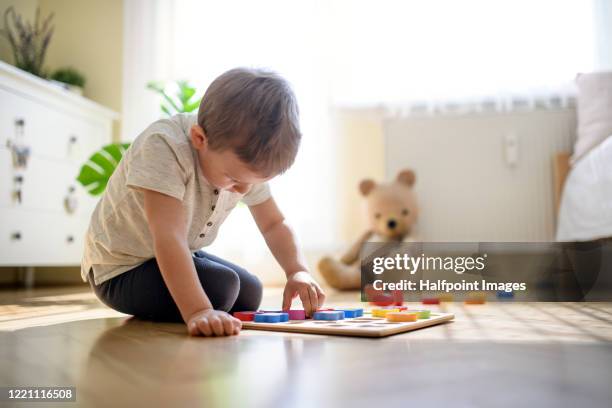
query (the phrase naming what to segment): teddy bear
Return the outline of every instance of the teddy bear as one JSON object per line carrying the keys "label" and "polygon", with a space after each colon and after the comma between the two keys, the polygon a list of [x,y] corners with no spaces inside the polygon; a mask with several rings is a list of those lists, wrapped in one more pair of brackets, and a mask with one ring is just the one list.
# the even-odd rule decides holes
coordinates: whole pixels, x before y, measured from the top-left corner
{"label": "teddy bear", "polygon": [[340,290],[346,290],[359,289],[361,281],[360,264],[360,252],[365,242],[403,242],[410,241],[414,226],[417,220],[419,210],[417,204],[416,195],[413,189],[416,178],[414,171],[406,169],[399,172],[395,180],[388,183],[377,183],[371,179],[367,179],[360,182],[359,189],[365,200],[369,227],[339,260],[327,255],[318,262],[318,269],[323,277],[331,287]]}

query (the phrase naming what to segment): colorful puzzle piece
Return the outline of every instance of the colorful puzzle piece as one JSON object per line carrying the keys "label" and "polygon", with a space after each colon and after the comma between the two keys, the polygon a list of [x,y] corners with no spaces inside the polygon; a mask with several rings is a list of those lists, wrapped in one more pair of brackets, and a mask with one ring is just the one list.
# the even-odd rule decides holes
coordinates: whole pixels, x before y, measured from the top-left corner
{"label": "colorful puzzle piece", "polygon": [[259,313],[255,311],[243,311],[241,312],[235,312],[234,311],[233,316],[242,321],[253,321],[255,315]]}
{"label": "colorful puzzle piece", "polygon": [[303,310],[292,309],[287,312],[290,320],[305,320],[306,318],[305,311]]}
{"label": "colorful puzzle piece", "polygon": [[344,317],[347,318],[352,318],[359,317],[363,316],[363,309],[359,308],[351,308],[347,309],[336,309],[339,311],[343,311],[344,313]]}
{"label": "colorful puzzle piece", "polygon": [[403,304],[404,299],[404,295],[402,291],[400,290],[396,290],[392,291],[393,305],[398,306],[402,306]]}
{"label": "colorful puzzle piece", "polygon": [[254,322],[271,323],[277,323],[289,321],[289,317],[288,313],[274,313],[266,312],[264,313],[256,313],[253,320]]}
{"label": "colorful puzzle piece", "polygon": [[465,304],[484,304],[486,301],[486,293],[480,292],[475,292],[470,294],[469,294],[466,300],[465,299]]}
{"label": "colorful puzzle piece", "polygon": [[372,309],[371,312],[372,316],[375,317],[379,317],[383,318],[386,317],[387,313],[394,312],[399,312],[401,311],[397,308],[392,308],[394,309]]}
{"label": "colorful puzzle piece", "polygon": [[429,305],[440,304],[440,299],[438,298],[423,298],[422,300],[422,304]]}
{"label": "colorful puzzle piece", "polygon": [[416,314],[418,319],[429,319],[431,315],[431,311],[430,310],[420,309],[410,309],[405,311],[407,312]]}
{"label": "colorful puzzle piece", "polygon": [[390,312],[385,315],[388,322],[415,322],[417,319],[417,313],[405,312]]}
{"label": "colorful puzzle piece", "polygon": [[344,311],[318,311],[314,313],[313,318],[315,320],[340,320],[344,319]]}
{"label": "colorful puzzle piece", "polygon": [[364,291],[366,295],[367,300],[372,304],[378,306],[388,306],[394,304],[394,299],[392,295],[388,293],[383,292],[382,290],[375,290],[372,284],[364,286]]}
{"label": "colorful puzzle piece", "polygon": [[416,313],[418,319],[429,319],[431,315],[431,311],[429,310],[410,310],[410,312]]}

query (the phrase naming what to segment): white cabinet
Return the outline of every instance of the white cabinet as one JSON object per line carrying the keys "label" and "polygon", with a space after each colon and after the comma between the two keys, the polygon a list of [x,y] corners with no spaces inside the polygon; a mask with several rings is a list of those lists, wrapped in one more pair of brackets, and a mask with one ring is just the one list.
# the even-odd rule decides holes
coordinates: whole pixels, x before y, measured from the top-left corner
{"label": "white cabinet", "polygon": [[[83,97],[68,92],[44,80],[24,72],[0,61],[0,266],[37,266],[80,265],[83,247],[83,239],[90,217],[98,199],[90,196],[76,180],[81,166],[93,152],[112,141],[112,122],[118,117],[116,113]],[[22,167],[14,165],[12,149],[16,144],[30,149],[27,164]],[[69,212],[64,202],[69,195],[77,208]]]}

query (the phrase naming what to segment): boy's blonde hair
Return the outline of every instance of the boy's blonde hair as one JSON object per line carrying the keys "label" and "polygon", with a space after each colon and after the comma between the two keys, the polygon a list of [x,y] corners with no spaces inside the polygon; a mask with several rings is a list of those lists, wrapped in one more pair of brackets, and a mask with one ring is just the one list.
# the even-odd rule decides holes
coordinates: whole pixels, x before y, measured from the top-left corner
{"label": "boy's blonde hair", "polygon": [[266,177],[283,173],[294,163],[301,137],[299,126],[299,113],[295,96],[289,84],[279,75],[269,70],[244,68],[235,68],[224,73],[213,81],[204,94],[198,111],[198,123],[206,134],[210,148],[217,151],[232,149],[236,155],[254,171]]}

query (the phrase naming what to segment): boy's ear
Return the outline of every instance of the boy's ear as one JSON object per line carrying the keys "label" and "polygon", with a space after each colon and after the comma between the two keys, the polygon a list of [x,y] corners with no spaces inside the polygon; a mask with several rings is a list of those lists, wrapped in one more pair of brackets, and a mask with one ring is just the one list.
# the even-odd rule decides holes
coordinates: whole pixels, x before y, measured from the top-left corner
{"label": "boy's ear", "polygon": [[196,124],[193,124],[190,130],[190,134],[191,142],[194,148],[198,150],[203,149],[207,149],[208,145],[207,137],[202,127]]}

